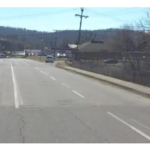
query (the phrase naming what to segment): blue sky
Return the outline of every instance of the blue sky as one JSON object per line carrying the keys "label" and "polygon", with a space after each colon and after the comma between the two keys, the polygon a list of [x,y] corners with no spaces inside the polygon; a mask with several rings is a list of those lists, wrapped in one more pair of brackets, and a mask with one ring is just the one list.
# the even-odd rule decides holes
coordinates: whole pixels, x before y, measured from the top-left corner
{"label": "blue sky", "polygon": [[[23,8],[15,7],[8,7],[10,8],[5,7],[1,7],[0,10],[0,26],[6,26],[17,27],[35,30],[51,32],[53,29],[58,30],[67,30],[71,29],[78,30],[79,28],[79,23],[80,19],[79,17],[75,17],[75,14],[80,14],[80,8],[78,7],[21,7]],[[145,16],[145,12],[149,8],[143,7],[95,7],[97,8],[91,7],[85,7],[84,10],[84,15],[88,15],[90,17],[86,19],[83,19],[82,29],[88,29],[93,30],[100,29],[115,28],[119,27],[124,24],[127,24],[134,23],[134,21],[138,21],[142,16]]]}

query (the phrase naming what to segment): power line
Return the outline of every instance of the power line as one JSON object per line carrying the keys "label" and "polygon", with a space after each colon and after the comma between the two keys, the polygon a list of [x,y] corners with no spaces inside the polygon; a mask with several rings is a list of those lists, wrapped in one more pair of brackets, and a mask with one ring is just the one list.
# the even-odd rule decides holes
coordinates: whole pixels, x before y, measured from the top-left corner
{"label": "power line", "polygon": [[131,9],[125,9],[121,10],[113,11],[101,12],[104,13],[111,13],[111,16],[113,14],[114,15],[123,13],[132,12],[136,12],[144,8],[133,8]]}
{"label": "power line", "polygon": [[[117,15],[112,15],[112,12],[111,15],[106,14],[99,12],[91,10],[88,10],[95,13],[97,15],[95,15],[91,17],[100,16],[98,15],[104,16],[108,18],[112,18],[111,19],[116,21],[119,22],[126,22],[128,20],[119,19],[121,18],[114,17],[112,17]],[[121,14],[120,11],[118,14],[122,15]],[[140,10],[135,10],[138,11]],[[129,12],[129,11],[128,10],[128,12]],[[127,15],[127,12],[126,13]]]}
{"label": "power line", "polygon": [[[121,21],[122,22],[126,21],[115,17],[110,16],[106,14],[103,14],[103,13],[92,10],[89,10],[95,13],[97,15],[106,16],[104,17],[110,18],[114,20],[116,20],[120,22]],[[92,17],[93,17],[93,16],[92,15]]]}
{"label": "power line", "polygon": [[133,8],[129,8],[121,9],[123,8],[117,9],[119,8],[116,9],[115,7],[115,10],[105,11],[101,12],[104,13],[113,13],[125,11],[133,10],[137,10],[137,7],[131,7]]}
{"label": "power line", "polygon": [[[132,12],[132,15],[134,11],[135,13],[139,12],[140,9],[144,9],[142,8],[137,8],[135,9],[126,9],[126,11],[122,10],[118,11],[120,10],[113,11],[101,12],[96,12],[98,13],[102,13],[106,15],[109,15],[106,13],[112,14],[108,16],[116,16],[116,14],[119,15],[127,14]],[[90,11],[92,11],[91,9]],[[95,15],[94,14],[94,16],[95,16]],[[92,15],[92,17],[93,17],[93,16]]]}
{"label": "power line", "polygon": [[[34,33],[32,34],[0,34],[0,36],[28,36],[41,35],[49,35],[49,33]],[[51,31],[50,33],[52,34]]]}
{"label": "power line", "polygon": [[19,18],[24,19],[25,16],[25,18],[38,16],[39,17],[41,15],[48,15],[53,14],[51,15],[56,15],[61,13],[62,14],[64,12],[72,11],[78,9],[76,8],[72,8],[74,9],[69,9],[63,10],[52,12],[46,12],[34,14],[24,15],[14,16],[4,17],[0,17],[1,20],[10,19],[19,19],[17,18],[21,19]]}
{"label": "power line", "polygon": [[[114,15],[109,15],[99,12],[89,9],[88,10],[88,11],[93,12],[97,15],[95,16],[101,17],[98,15],[104,16],[111,19],[112,20],[119,22],[126,22],[127,20],[120,19],[115,17],[112,16]],[[93,15],[92,17],[94,17]],[[138,11],[139,11],[139,10],[138,9]],[[119,12],[119,14],[120,14],[120,13]]]}

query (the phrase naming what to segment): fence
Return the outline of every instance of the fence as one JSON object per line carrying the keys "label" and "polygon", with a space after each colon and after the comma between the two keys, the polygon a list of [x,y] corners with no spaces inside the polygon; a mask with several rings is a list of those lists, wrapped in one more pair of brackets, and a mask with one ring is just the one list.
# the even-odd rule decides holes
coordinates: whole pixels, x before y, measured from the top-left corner
{"label": "fence", "polygon": [[150,87],[150,71],[140,71],[134,70],[123,68],[116,66],[105,65],[99,64],[100,65],[90,63],[90,62],[73,61],[71,64],[71,66],[77,68],[100,74],[101,74],[112,77],[123,80],[130,82],[136,83],[141,85],[148,86]]}
{"label": "fence", "polygon": [[105,60],[109,59],[113,59],[117,60],[118,63],[116,64],[118,67],[122,67],[128,69],[137,70],[141,70],[150,71],[150,53],[140,52],[74,52],[73,54],[74,60],[79,61],[85,62],[89,62],[95,64],[105,64],[104,61]]}
{"label": "fence", "polygon": [[[125,53],[117,52],[74,52],[73,55],[73,59],[74,59],[71,64],[72,67],[74,67],[85,70],[108,76],[109,76],[123,80],[135,83],[142,85],[149,86],[150,88],[150,53],[138,52],[123,52]],[[109,64],[103,62],[105,61],[102,61],[107,59],[115,59],[119,62],[117,63],[111,63]]]}

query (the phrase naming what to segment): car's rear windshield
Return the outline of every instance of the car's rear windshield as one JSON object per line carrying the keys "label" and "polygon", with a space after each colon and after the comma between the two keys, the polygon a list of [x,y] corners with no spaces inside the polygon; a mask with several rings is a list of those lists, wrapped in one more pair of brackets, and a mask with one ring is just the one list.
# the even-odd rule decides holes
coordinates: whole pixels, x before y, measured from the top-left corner
{"label": "car's rear windshield", "polygon": [[54,58],[50,56],[49,56],[46,58]]}

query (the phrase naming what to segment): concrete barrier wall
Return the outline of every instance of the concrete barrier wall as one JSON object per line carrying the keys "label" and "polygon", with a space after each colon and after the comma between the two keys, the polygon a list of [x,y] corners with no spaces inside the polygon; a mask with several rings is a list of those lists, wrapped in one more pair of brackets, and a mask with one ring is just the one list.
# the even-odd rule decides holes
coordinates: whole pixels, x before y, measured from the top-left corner
{"label": "concrete barrier wall", "polygon": [[77,68],[100,74],[101,74],[112,77],[123,80],[135,83],[142,85],[149,86],[150,88],[150,72],[146,71],[136,71],[128,69],[126,69],[119,67],[111,65],[112,66],[108,65],[97,65],[95,64],[82,62],[78,61],[73,61],[75,62],[72,62],[71,66]]}

